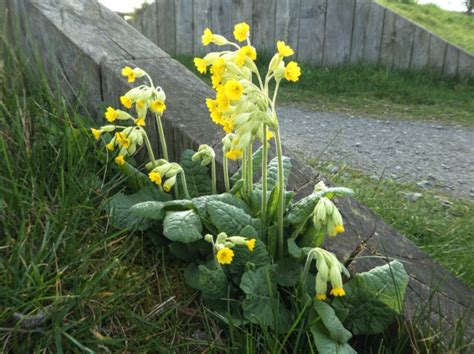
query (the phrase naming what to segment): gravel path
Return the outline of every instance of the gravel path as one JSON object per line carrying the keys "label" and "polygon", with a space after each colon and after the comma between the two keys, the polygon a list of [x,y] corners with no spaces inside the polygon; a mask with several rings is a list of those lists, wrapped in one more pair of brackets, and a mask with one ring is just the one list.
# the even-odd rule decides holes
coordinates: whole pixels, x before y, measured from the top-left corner
{"label": "gravel path", "polygon": [[[384,120],[360,117],[336,113],[310,112],[291,107],[283,107],[278,110],[282,132],[282,137],[285,144],[294,151],[302,153],[306,158],[317,158],[358,168],[373,176],[372,178],[383,177],[404,181],[415,182],[422,188],[440,188],[454,195],[474,199],[474,129],[458,126],[442,125],[425,122],[400,120]],[[334,167],[333,173],[337,173],[337,167]]]}

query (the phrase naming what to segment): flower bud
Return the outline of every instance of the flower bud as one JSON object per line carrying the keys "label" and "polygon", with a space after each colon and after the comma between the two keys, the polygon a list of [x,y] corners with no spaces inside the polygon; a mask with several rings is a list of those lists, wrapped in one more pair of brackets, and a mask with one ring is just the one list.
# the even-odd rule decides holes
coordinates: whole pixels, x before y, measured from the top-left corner
{"label": "flower bud", "polygon": [[239,236],[231,236],[233,237],[229,237],[226,239],[236,245],[246,245],[247,240],[246,239],[246,238]]}
{"label": "flower bud", "polygon": [[204,240],[210,243],[214,242],[213,241],[213,236],[211,234],[207,234],[204,236]]}
{"label": "flower bud", "polygon": [[228,44],[229,43],[227,39],[224,37],[223,36],[214,34],[213,37],[213,43],[219,46]]}
{"label": "flower bud", "polygon": [[165,181],[163,185],[163,189],[165,192],[169,192],[172,189],[176,182],[176,175],[169,178]]}
{"label": "flower bud", "polygon": [[226,241],[227,237],[227,234],[223,232],[222,232],[218,234],[216,239],[216,243],[218,244],[222,244]]}

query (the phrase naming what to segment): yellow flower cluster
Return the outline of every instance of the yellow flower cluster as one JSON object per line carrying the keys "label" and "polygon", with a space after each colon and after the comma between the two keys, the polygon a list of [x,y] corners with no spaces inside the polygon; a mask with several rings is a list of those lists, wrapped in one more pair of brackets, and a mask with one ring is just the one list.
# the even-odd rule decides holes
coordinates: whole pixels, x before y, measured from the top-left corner
{"label": "yellow flower cluster", "polygon": [[231,264],[234,256],[234,251],[231,249],[237,246],[245,246],[249,251],[253,252],[256,245],[256,239],[249,239],[239,236],[228,236],[223,232],[218,234],[215,240],[213,236],[208,233],[205,237],[205,241],[212,243],[214,251],[215,257],[216,262],[222,265]]}
{"label": "yellow flower cluster", "polygon": [[346,295],[343,286],[341,273],[349,275],[346,269],[339,261],[336,256],[332,253],[320,248],[313,248],[308,255],[308,260],[310,263],[314,257],[316,261],[317,272],[315,286],[317,300],[326,300],[327,296],[327,283],[330,282],[332,287],[330,294],[337,297]]}
{"label": "yellow flower cluster", "polygon": [[[292,61],[285,65],[284,59],[294,54],[293,49],[280,40],[277,44],[277,52],[271,62],[265,80],[262,79],[255,63],[258,54],[250,41],[250,26],[243,22],[235,25],[233,32],[236,42],[246,42],[242,46],[212,32],[209,28],[205,28],[202,38],[202,44],[229,45],[233,50],[225,50],[217,52],[212,52],[201,58],[195,58],[194,63],[198,72],[205,74],[210,71],[212,86],[216,93],[215,97],[205,99],[212,120],[215,124],[220,125],[227,134],[233,133],[234,137],[231,143],[224,150],[228,159],[236,160],[242,158],[244,150],[252,144],[255,138],[263,142],[273,136],[271,130],[276,128],[278,124],[274,110],[271,105],[275,102],[269,96],[269,88],[270,80],[274,79],[278,84],[283,77],[290,81],[298,81],[301,71],[297,63]],[[261,127],[264,123],[268,128],[267,136],[263,136]]]}
{"label": "yellow flower cluster", "polygon": [[103,133],[111,132],[122,129],[115,133],[111,140],[106,144],[106,148],[110,151],[114,151],[119,148],[118,156],[113,160],[119,165],[125,164],[125,157],[133,155],[137,151],[138,147],[142,146],[146,138],[146,133],[143,129],[146,123],[146,115],[149,109],[160,117],[166,108],[165,102],[166,98],[165,94],[160,87],[154,87],[150,77],[145,71],[139,68],[132,68],[127,66],[122,69],[122,75],[128,78],[128,82],[132,83],[138,78],[146,77],[150,80],[150,85],[141,85],[130,90],[124,95],[120,97],[120,102],[122,106],[129,110],[135,105],[136,119],[128,112],[109,106],[105,112],[105,119],[110,123],[116,123],[117,121],[128,122],[133,122],[132,126],[107,125],[98,129],[92,128],[91,131],[94,138],[98,141]]}
{"label": "yellow flower cluster", "polygon": [[[162,185],[164,192],[170,192],[176,183],[178,174],[183,173],[182,167],[177,163],[169,162],[164,159],[159,159],[153,164],[149,164],[146,166],[152,168],[148,175],[149,179],[158,186]],[[163,184],[163,179],[167,178],[166,179]]]}

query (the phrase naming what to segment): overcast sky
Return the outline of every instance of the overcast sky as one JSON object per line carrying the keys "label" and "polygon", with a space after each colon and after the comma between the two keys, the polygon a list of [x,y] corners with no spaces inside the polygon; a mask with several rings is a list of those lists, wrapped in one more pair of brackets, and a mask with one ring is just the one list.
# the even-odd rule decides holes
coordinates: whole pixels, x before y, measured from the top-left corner
{"label": "overcast sky", "polygon": [[[126,12],[133,11],[134,8],[139,8],[143,2],[153,2],[153,0],[98,0],[106,6],[115,11]],[[465,11],[465,0],[418,0],[419,3],[434,3],[443,8],[454,11]]]}

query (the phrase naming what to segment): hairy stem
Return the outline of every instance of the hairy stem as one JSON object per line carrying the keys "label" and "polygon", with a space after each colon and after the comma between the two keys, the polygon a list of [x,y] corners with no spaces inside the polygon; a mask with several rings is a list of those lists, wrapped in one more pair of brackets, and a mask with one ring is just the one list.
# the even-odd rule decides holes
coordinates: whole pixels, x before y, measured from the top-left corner
{"label": "hairy stem", "polygon": [[282,157],[283,159],[281,140],[279,127],[276,128],[275,134],[276,148],[277,152],[278,166],[278,191],[279,195],[278,200],[278,211],[277,215],[278,229],[278,255],[280,259],[283,257],[284,243],[283,225],[284,209],[284,186],[283,163]]}
{"label": "hairy stem", "polygon": [[211,169],[212,187],[212,194],[217,194],[217,186],[216,169],[216,165],[215,158],[212,158],[211,165]]}
{"label": "hairy stem", "polygon": [[167,146],[165,137],[161,120],[161,115],[155,114],[157,126],[157,128],[159,136],[163,154],[163,158],[168,161],[169,161]]}
{"label": "hairy stem", "polygon": [[262,127],[263,142],[262,151],[262,201],[261,212],[262,228],[262,232],[265,238],[266,229],[267,199],[267,166],[268,144],[266,140],[267,126],[264,124]]}
{"label": "hairy stem", "polygon": [[223,166],[224,180],[226,192],[229,192],[230,190],[229,172],[228,169],[228,160],[226,156],[225,155],[225,151],[223,154]]}
{"label": "hairy stem", "polygon": [[181,173],[183,189],[185,196],[186,199],[191,199],[191,197],[190,197],[187,185],[186,178],[184,171],[182,172]]}

